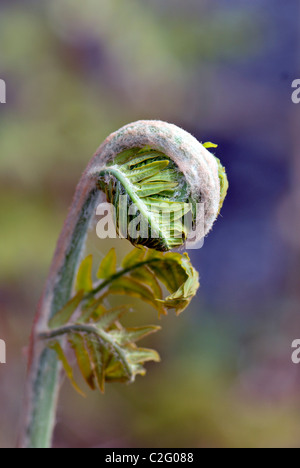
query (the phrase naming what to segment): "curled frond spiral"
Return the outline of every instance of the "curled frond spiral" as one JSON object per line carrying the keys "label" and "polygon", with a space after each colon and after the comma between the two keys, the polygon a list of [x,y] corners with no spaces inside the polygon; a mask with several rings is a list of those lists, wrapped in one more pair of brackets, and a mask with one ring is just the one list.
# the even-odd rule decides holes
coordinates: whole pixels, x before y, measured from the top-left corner
{"label": "curled frond spiral", "polygon": [[[120,216],[116,217],[117,230],[123,235],[125,227],[125,236],[135,245],[141,244],[157,250],[166,251],[184,244],[192,226],[202,223],[204,237],[210,231],[220,211],[227,192],[228,184],[225,170],[219,161],[207,148],[217,146],[209,143],[202,145],[190,134],[174,125],[158,121],[140,121],[128,125],[115,132],[105,141],[96,154],[92,172],[97,176],[99,187],[106,193],[107,199],[118,211],[120,195],[127,196],[127,209],[134,204],[139,213],[146,222],[147,230],[155,234],[137,238],[133,238],[125,225],[121,226],[119,222]],[[193,221],[188,227],[185,221],[189,211]],[[196,210],[199,203],[204,204],[204,215]],[[124,223],[130,224],[129,215]]]}

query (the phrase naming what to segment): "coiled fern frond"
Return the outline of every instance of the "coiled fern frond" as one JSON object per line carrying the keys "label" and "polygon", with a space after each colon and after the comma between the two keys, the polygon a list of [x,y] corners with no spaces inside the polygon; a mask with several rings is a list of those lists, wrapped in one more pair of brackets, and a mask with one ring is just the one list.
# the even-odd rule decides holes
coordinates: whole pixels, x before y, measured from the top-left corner
{"label": "coiled fern frond", "polygon": [[[161,315],[173,308],[178,314],[187,307],[199,287],[198,274],[191,264],[187,254],[165,252],[183,245],[194,225],[203,224],[204,237],[211,229],[221,209],[228,187],[226,173],[219,160],[206,148],[216,147],[211,142],[203,145],[185,131],[171,124],[157,121],[139,121],[126,126],[109,136],[99,148],[83,174],[77,187],[71,207],[58,242],[34,324],[30,348],[23,430],[20,440],[20,447],[40,448],[49,447],[55,422],[55,413],[58,396],[61,364],[75,387],[73,371],[68,359],[70,350],[74,353],[81,373],[90,387],[103,391],[105,382],[117,381],[132,382],[137,374],[144,374],[144,364],[149,360],[157,361],[159,357],[156,351],[140,348],[135,342],[159,328],[155,326],[127,328],[122,324],[122,316],[128,310],[123,307],[116,309],[110,307],[108,299],[113,295],[136,297],[153,306]],[[101,264],[97,279],[92,277],[92,258],[88,257],[82,262],[88,230],[95,216],[97,206],[104,196],[117,210],[116,229],[136,247],[118,269],[115,251],[110,251]],[[142,230],[135,237],[131,228],[132,216],[137,214],[146,234]],[[199,202],[203,208],[203,218],[197,207]],[[138,213],[127,212],[133,206]],[[167,289],[170,294],[164,297],[163,289]],[[121,203],[120,195],[125,197],[125,205]]]}
{"label": "coiled fern frond", "polygon": [[[186,241],[188,234],[188,228],[184,221],[184,219],[188,213],[195,213],[196,208],[187,185],[183,174],[178,171],[177,165],[161,152],[146,147],[141,149],[136,148],[122,152],[99,174],[99,186],[106,194],[107,200],[115,206],[117,232],[129,240],[134,245],[147,245],[147,247],[161,251],[167,251],[180,246]],[[130,230],[133,215],[139,215],[140,235],[136,237]],[[120,203],[121,196],[125,197],[125,205]],[[121,210],[128,215],[122,216]]]}

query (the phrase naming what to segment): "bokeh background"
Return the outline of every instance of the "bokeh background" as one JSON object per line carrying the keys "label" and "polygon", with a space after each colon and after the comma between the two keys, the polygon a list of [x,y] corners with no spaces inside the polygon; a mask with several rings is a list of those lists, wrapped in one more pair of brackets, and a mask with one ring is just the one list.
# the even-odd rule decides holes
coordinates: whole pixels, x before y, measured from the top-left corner
{"label": "bokeh background", "polygon": [[[6,340],[8,364],[0,366],[0,447],[12,447],[16,444],[26,367],[26,347],[37,302],[45,280],[57,239],[77,182],[90,157],[106,136],[128,122],[140,119],[159,119],[173,122],[191,132],[201,141],[212,141],[220,144],[216,152],[228,170],[230,190],[220,218],[200,251],[191,251],[191,256],[201,275],[201,288],[191,307],[179,319],[171,315],[162,321],[163,330],[147,343],[161,351],[162,363],[148,366],[148,375],[130,386],[110,385],[104,396],[87,391],[88,397],[84,400],[65,382],[60,399],[54,446],[62,447],[300,447],[300,368],[291,363],[291,342],[300,336],[300,190],[300,107],[291,102],[291,82],[299,77],[299,1],[283,2],[271,0],[85,0],[0,0],[0,77],[7,81],[7,104],[0,106],[0,337]],[[99,261],[104,256],[107,245],[91,235],[88,247]],[[141,306],[139,317],[142,323],[157,322],[155,313]],[[119,253],[128,250],[127,241],[120,241]]]}

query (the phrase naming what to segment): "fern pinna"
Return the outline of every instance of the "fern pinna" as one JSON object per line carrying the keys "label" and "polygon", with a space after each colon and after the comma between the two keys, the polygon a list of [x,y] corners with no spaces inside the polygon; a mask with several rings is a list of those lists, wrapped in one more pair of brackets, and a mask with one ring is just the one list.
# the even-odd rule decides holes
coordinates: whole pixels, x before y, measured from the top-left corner
{"label": "fern pinna", "polygon": [[[94,282],[92,276],[92,256],[87,257],[82,263],[78,272],[74,296],[51,320],[49,324],[50,330],[41,336],[48,340],[48,346],[55,350],[67,374],[75,388],[79,389],[73,378],[73,372],[64,351],[60,338],[67,336],[69,345],[74,351],[81,373],[91,389],[99,388],[103,393],[105,382],[132,382],[137,374],[145,375],[144,363],[148,361],[160,361],[157,351],[138,347],[136,342],[161,328],[156,326],[149,326],[130,328],[122,327],[121,317],[130,310],[126,307],[107,308],[104,304],[109,295],[124,295],[138,298],[154,307],[161,314],[166,314],[168,309],[175,309],[178,314],[186,308],[198,289],[198,274],[190,263],[187,254],[170,253],[164,254],[151,250],[141,248],[134,250],[127,255],[118,269],[116,253],[113,248],[102,261],[97,276],[98,281]],[[161,285],[165,286],[170,294],[164,298]]]}

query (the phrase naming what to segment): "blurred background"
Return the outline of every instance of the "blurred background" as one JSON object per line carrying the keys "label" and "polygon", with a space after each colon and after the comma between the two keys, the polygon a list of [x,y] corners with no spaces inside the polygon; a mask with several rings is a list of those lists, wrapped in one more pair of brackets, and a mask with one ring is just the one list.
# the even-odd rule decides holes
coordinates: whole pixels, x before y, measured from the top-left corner
{"label": "blurred background", "polygon": [[[71,389],[67,381],[63,386],[54,441],[56,447],[300,447],[300,368],[291,363],[291,342],[300,336],[300,157],[300,107],[291,102],[291,82],[299,76],[299,2],[218,0],[51,0],[0,0],[0,77],[7,82],[7,104],[0,106],[0,336],[7,344],[7,365],[0,365],[0,447],[13,447],[16,442],[26,368],[26,348],[37,303],[45,281],[56,242],[77,182],[93,153],[108,134],[125,124],[140,119],[161,119],[180,125],[201,140],[218,143],[217,155],[227,168],[230,190],[220,217],[201,250],[190,252],[193,263],[201,273],[201,289],[189,309],[177,319],[171,314],[162,320],[163,330],[145,344],[159,349],[163,363],[146,366],[149,372],[132,386],[108,385],[105,396],[87,391],[88,398],[84,400]],[[99,262],[109,247],[91,235],[88,248]],[[157,323],[156,313],[146,309],[140,323]],[[120,241],[118,252],[124,253],[128,248],[127,241]]]}

